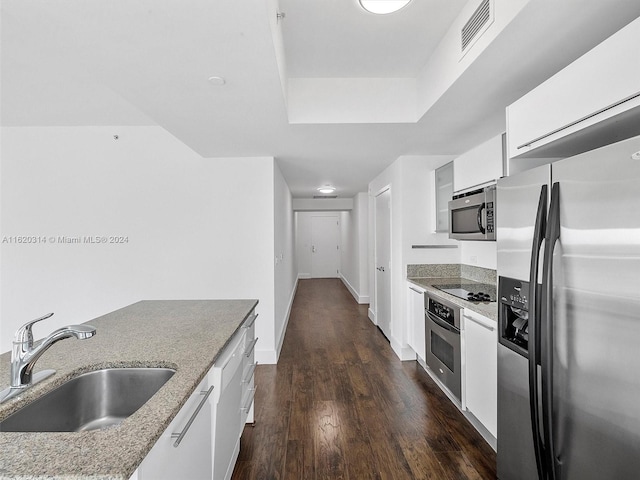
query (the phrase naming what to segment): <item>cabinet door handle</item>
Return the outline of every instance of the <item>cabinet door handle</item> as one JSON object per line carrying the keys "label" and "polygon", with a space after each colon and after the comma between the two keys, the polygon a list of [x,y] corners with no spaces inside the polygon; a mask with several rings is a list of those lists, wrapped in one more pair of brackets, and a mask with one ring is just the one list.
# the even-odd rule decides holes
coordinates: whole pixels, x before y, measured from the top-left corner
{"label": "cabinet door handle", "polygon": [[255,338],[246,350],[244,354],[247,357],[249,357],[254,348],[258,340],[258,338]]}
{"label": "cabinet door handle", "polygon": [[255,396],[256,387],[249,389],[247,392],[248,401],[244,403],[244,404],[241,408],[241,410],[246,411],[248,411],[250,408]]}
{"label": "cabinet door handle", "polygon": [[525,147],[531,147],[535,143],[580,123],[623,104],[640,96],[640,93],[637,93],[614,103],[572,122],[543,135],[516,147],[517,150],[521,149]]}
{"label": "cabinet door handle", "polygon": [[474,318],[470,316],[464,315],[465,318],[472,321],[477,324],[491,331],[492,331],[497,327],[493,324],[485,321],[478,318]]}
{"label": "cabinet door handle", "polygon": [[195,411],[189,419],[183,430],[181,432],[173,433],[171,434],[171,438],[177,438],[172,447],[178,447],[197,416],[215,387],[213,385],[206,391],[201,391],[200,394],[204,396]]}
{"label": "cabinet door handle", "polygon": [[244,325],[244,328],[247,329],[251,328],[254,324],[258,316],[258,314],[253,314]]}
{"label": "cabinet door handle", "polygon": [[250,368],[242,382],[246,384],[248,384],[250,382],[254,375],[255,371],[257,367],[257,362],[253,363]]}

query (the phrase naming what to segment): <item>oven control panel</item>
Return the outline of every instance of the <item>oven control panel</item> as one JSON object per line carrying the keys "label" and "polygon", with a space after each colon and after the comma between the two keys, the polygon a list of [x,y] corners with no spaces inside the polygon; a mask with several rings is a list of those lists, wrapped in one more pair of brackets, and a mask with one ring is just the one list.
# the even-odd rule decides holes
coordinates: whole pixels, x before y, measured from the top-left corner
{"label": "oven control panel", "polygon": [[436,317],[454,327],[458,329],[460,328],[460,313],[462,308],[456,305],[450,303],[437,297],[435,298],[430,295],[432,294],[427,294],[426,297],[427,301],[426,312],[427,316]]}
{"label": "oven control panel", "polygon": [[430,311],[445,321],[453,318],[453,309],[444,305],[443,304],[432,299],[430,299],[429,306],[429,311]]}

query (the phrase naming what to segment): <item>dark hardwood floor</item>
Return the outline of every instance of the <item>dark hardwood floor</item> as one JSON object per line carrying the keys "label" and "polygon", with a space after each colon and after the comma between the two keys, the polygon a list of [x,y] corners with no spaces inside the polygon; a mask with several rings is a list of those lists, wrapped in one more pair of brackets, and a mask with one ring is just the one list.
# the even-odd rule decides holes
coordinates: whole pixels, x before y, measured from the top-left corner
{"label": "dark hardwood floor", "polygon": [[248,479],[395,479],[496,479],[495,453],[415,361],[400,362],[381,332],[367,319],[367,305],[358,305],[339,279],[300,280],[278,365],[259,365],[256,372],[256,425],[245,427],[241,442],[241,450],[233,476],[233,480]]}

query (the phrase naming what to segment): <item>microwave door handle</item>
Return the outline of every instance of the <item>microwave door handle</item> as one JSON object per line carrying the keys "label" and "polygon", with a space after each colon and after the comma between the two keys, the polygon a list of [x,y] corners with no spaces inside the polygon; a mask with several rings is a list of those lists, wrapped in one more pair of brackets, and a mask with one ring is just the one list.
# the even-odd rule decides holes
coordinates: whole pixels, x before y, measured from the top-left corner
{"label": "microwave door handle", "polygon": [[485,203],[483,202],[478,209],[477,216],[477,222],[479,230],[481,234],[485,234],[486,231],[483,225],[482,218],[482,212],[485,208]]}
{"label": "microwave door handle", "polygon": [[540,428],[540,417],[539,400],[540,392],[538,388],[539,377],[538,372],[538,366],[540,362],[540,313],[538,307],[538,290],[537,286],[540,261],[540,253],[546,230],[548,186],[544,184],[541,188],[535,222],[531,255],[529,286],[529,317],[528,342],[529,398],[534,449],[537,468],[540,478],[546,478],[543,435]]}

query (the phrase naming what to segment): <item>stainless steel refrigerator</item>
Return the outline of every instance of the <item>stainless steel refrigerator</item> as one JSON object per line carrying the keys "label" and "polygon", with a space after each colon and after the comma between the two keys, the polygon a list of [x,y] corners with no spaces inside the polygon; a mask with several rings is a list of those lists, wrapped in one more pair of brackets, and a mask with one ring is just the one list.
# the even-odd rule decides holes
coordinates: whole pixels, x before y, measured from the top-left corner
{"label": "stainless steel refrigerator", "polygon": [[619,480],[640,478],[640,136],[618,143],[501,179],[497,187],[497,239],[499,286],[498,405],[498,480]]}

